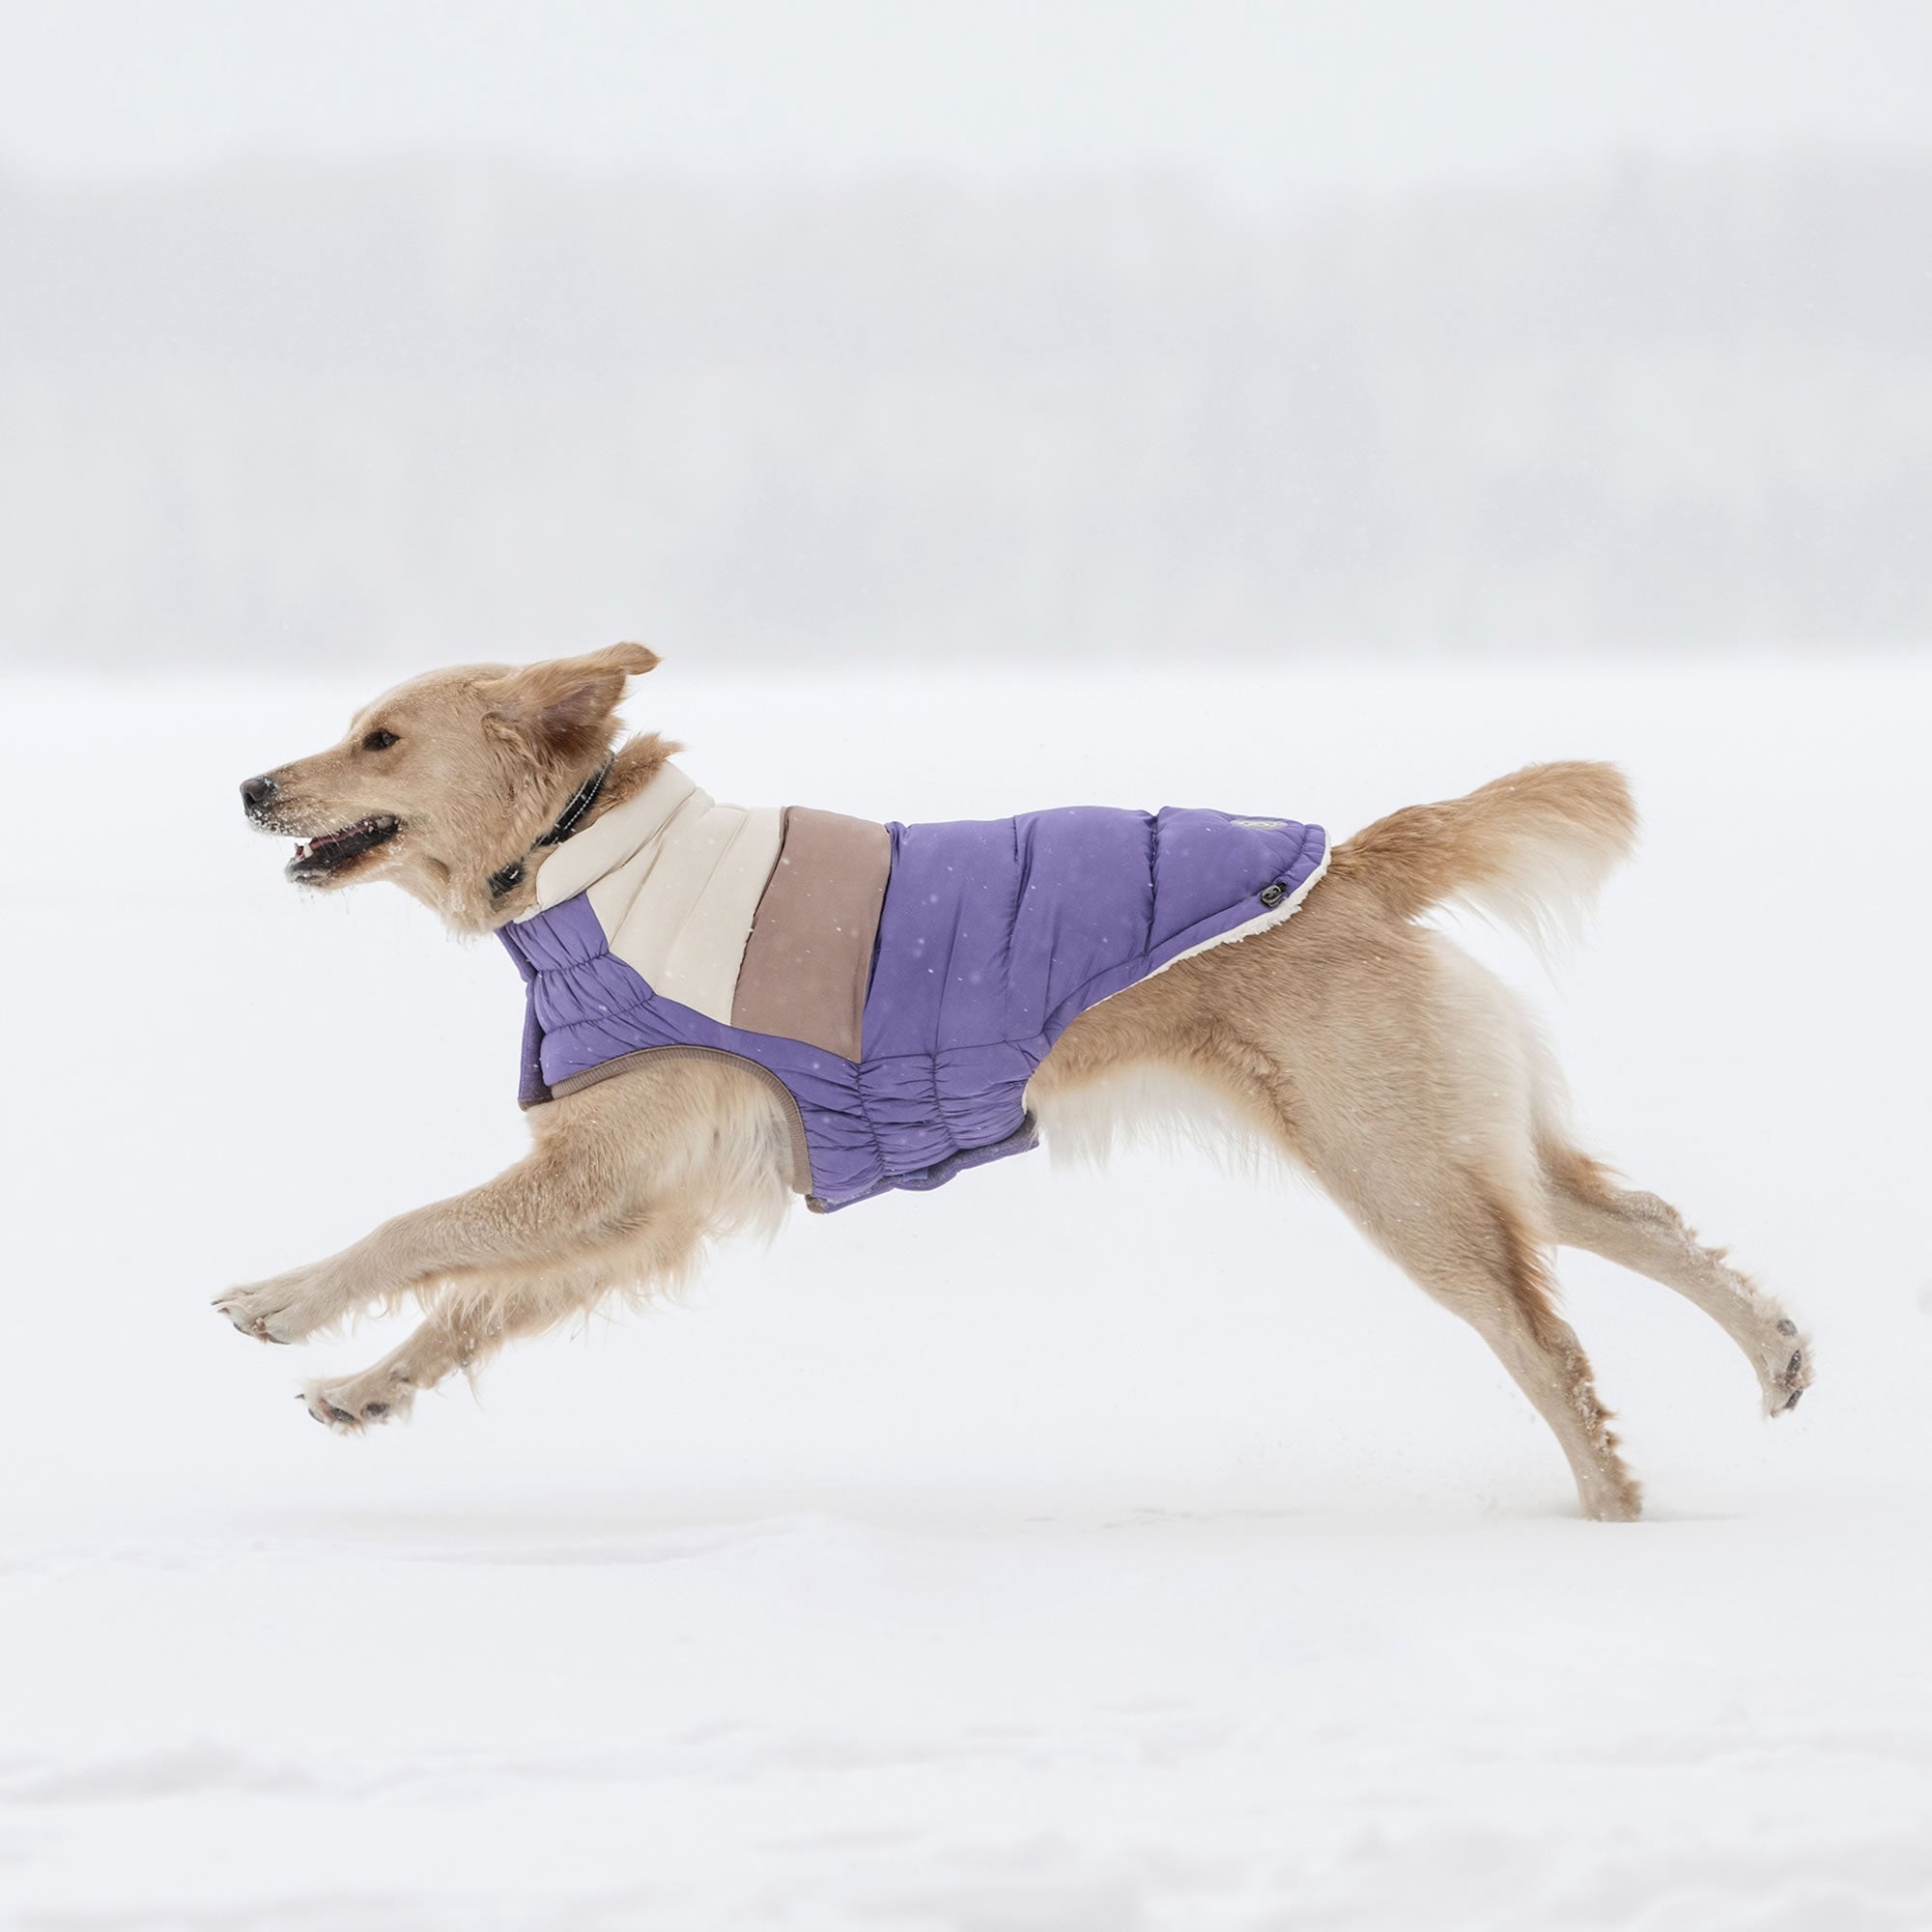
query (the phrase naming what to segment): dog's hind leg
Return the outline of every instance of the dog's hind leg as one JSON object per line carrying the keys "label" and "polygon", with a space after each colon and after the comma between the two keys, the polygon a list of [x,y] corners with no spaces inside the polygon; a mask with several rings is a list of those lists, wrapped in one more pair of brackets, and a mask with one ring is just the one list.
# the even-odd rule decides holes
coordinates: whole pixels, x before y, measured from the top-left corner
{"label": "dog's hind leg", "polygon": [[1475,1327],[1554,1434],[1570,1464],[1583,1514],[1599,1520],[1634,1520],[1640,1515],[1641,1490],[1620,1458],[1608,1412],[1598,1397],[1590,1363],[1573,1328],[1556,1314],[1543,1246],[1520,1213],[1477,1174],[1446,1167],[1429,1177],[1378,1171],[1373,1165],[1336,1173],[1313,1150],[1318,1179],[1357,1222],[1433,1298]]}
{"label": "dog's hind leg", "polygon": [[1629,1520],[1640,1512],[1640,1491],[1620,1459],[1583,1348],[1553,1309],[1546,1257],[1554,1240],[1545,1219],[1534,1135],[1542,1063],[1515,1004],[1497,980],[1439,936],[1390,914],[1374,895],[1323,887],[1289,924],[1244,943],[1202,953],[1088,1011],[1066,1031],[1031,1089],[1052,1113],[1077,1114],[1084,1087],[1121,1069],[1153,1065],[1214,1089],[1240,1131],[1253,1126],[1312,1177],[1430,1295],[1475,1326],[1557,1436],[1589,1517]]}
{"label": "dog's hind leg", "polygon": [[1566,1145],[1547,1141],[1541,1151],[1548,1216],[1557,1241],[1597,1254],[1671,1288],[1719,1323],[1748,1359],[1761,1386],[1767,1416],[1790,1411],[1812,1379],[1812,1345],[1777,1302],[1727,1263],[1723,1251],[1702,1245],[1675,1208],[1653,1193],[1619,1188],[1601,1165]]}
{"label": "dog's hind leg", "polygon": [[1478,1330],[1554,1434],[1572,1468],[1583,1513],[1597,1520],[1629,1520],[1640,1512],[1640,1489],[1622,1462],[1587,1356],[1573,1329],[1555,1313],[1548,1256],[1555,1241],[1545,1217],[1534,1146],[1542,1062],[1514,1000],[1493,977],[1435,933],[1373,923],[1353,932],[1338,919],[1336,962],[1309,945],[1301,994],[1325,1001],[1317,1026],[1285,1023],[1263,998],[1253,1001],[1243,1024],[1257,1059],[1232,1073],[1272,1100],[1282,1142],[1369,1236],[1431,1295]]}

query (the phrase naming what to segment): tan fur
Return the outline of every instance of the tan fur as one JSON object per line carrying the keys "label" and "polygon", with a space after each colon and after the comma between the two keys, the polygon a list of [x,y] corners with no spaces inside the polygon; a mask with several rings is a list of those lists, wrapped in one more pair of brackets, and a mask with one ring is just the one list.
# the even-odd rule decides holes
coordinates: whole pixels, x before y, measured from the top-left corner
{"label": "tan fur", "polygon": [[[1604,764],[1532,766],[1456,801],[1400,810],[1345,842],[1296,916],[1269,931],[1195,955],[1088,1010],[1070,1026],[1029,1084],[1028,1099],[1053,1148],[1095,1156],[1145,1126],[1172,1122],[1251,1163],[1278,1158],[1310,1175],[1428,1293],[1481,1333],[1558,1438],[1589,1517],[1629,1520],[1640,1507],[1579,1342],[1556,1312],[1549,1256],[1558,1243],[1587,1247],[1673,1288],[1721,1323],[1757,1373],[1768,1413],[1788,1410],[1810,1379],[1810,1347],[1776,1303],[1736,1273],[1655,1196],[1626,1192],[1569,1140],[1560,1076],[1527,1014],[1493,977],[1417,917],[1458,896],[1537,939],[1560,929],[1630,846],[1635,819],[1622,777]],[[684,1278],[714,1236],[775,1230],[789,1207],[785,1125],[762,1080],[726,1061],[666,1060],[533,1110],[531,1154],[482,1187],[390,1221],[338,1256],[221,1296],[216,1306],[248,1334],[296,1342],[365,1309],[413,1295],[427,1319],[399,1349],[360,1376],[309,1385],[310,1412],[342,1430],[403,1414],[418,1389],[617,1293],[647,1293]],[[523,855],[609,750],[624,680],[657,663],[640,645],[529,668],[469,667],[416,679],[359,713],[340,746],[279,770],[268,827],[307,837],[381,812],[402,820],[399,836],[354,864],[347,878],[390,877],[464,931],[489,930],[528,904],[528,883],[493,902],[488,876]],[[644,783],[673,749],[650,736],[623,748],[599,810]],[[361,749],[376,728],[396,732],[396,747]]]}

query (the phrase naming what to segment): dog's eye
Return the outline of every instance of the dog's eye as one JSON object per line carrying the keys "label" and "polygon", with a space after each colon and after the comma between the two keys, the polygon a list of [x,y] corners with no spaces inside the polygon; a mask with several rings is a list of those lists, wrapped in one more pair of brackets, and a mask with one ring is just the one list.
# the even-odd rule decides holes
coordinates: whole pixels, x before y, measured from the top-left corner
{"label": "dog's eye", "polygon": [[387,749],[399,741],[396,733],[384,729],[378,729],[369,733],[362,742],[362,749],[371,752],[380,752]]}

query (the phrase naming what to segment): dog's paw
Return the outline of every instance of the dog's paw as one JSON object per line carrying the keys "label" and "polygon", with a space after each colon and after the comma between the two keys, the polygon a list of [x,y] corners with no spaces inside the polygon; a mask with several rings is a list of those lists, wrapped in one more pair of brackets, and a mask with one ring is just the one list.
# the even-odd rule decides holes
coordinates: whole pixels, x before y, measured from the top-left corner
{"label": "dog's paw", "polygon": [[242,1333],[264,1342],[286,1344],[303,1339],[326,1321],[327,1316],[319,1311],[316,1290],[316,1269],[304,1267],[267,1281],[234,1289],[215,1298],[212,1305]]}
{"label": "dog's paw", "polygon": [[374,1425],[407,1418],[415,1396],[412,1386],[386,1370],[375,1369],[351,1378],[311,1381],[298,1394],[310,1417],[340,1434],[355,1434]]}
{"label": "dog's paw", "polygon": [[215,1298],[212,1306],[241,1333],[263,1342],[282,1342],[293,1338],[273,1331],[270,1324],[271,1316],[280,1319],[286,1312],[284,1307],[268,1293],[272,1283],[234,1289]]}
{"label": "dog's paw", "polygon": [[1787,1413],[1796,1407],[1802,1395],[1811,1384],[1813,1374],[1811,1345],[1789,1318],[1777,1317],[1773,1332],[1760,1350],[1759,1366],[1764,1397],[1764,1412],[1769,1418]]}

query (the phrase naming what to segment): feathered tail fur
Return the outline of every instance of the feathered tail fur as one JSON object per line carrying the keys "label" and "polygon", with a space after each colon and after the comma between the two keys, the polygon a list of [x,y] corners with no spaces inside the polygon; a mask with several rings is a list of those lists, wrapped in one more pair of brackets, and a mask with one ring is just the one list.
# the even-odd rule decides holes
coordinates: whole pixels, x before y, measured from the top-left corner
{"label": "feathered tail fur", "polygon": [[1542,951],[1570,934],[1591,906],[1604,880],[1633,848],[1638,821],[1627,782],[1614,765],[1571,760],[1527,767],[1455,800],[1401,810],[1368,826],[1334,850],[1330,878],[1354,880],[1401,917],[1411,918],[1453,899],[1514,930]]}

